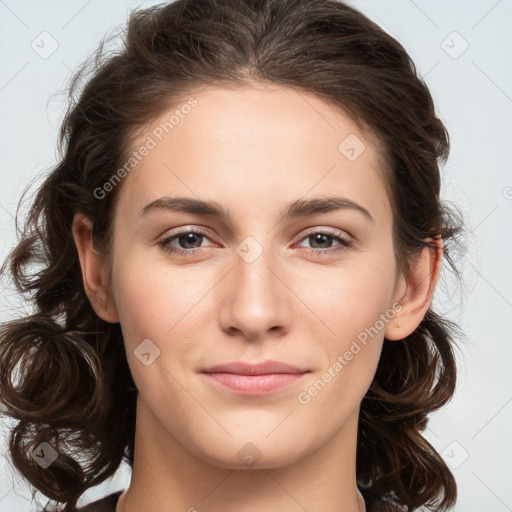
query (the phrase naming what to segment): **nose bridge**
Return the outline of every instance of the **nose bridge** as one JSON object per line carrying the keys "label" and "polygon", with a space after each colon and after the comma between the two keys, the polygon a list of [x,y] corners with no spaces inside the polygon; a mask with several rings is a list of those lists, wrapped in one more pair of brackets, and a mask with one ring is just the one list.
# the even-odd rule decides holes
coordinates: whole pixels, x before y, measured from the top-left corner
{"label": "nose bridge", "polygon": [[232,286],[228,287],[230,291],[229,296],[224,298],[221,315],[222,328],[229,331],[237,330],[242,331],[248,338],[256,338],[265,334],[267,330],[284,326],[288,323],[287,302],[290,298],[285,296],[284,285],[275,274],[279,275],[276,256],[271,246],[263,246],[270,243],[271,237],[266,237],[263,243],[259,241],[254,237],[248,236],[236,247],[233,263],[233,269],[230,275]]}
{"label": "nose bridge", "polygon": [[263,243],[258,242],[254,237],[250,236],[240,243],[236,250],[237,257],[235,257],[234,265],[235,275],[237,286],[240,290],[246,296],[252,297],[258,301],[271,298],[266,296],[270,290],[270,281],[274,281],[275,277],[269,269],[276,265],[271,261],[275,259],[272,249],[269,244],[265,242],[266,248],[263,247]]}

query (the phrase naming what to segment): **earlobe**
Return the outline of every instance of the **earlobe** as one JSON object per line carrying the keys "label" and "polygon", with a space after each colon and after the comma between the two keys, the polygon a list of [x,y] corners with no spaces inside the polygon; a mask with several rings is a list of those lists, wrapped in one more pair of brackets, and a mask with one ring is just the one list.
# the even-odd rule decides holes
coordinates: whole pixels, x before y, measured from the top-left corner
{"label": "earlobe", "polygon": [[395,319],[387,325],[385,332],[385,338],[391,340],[399,340],[408,336],[416,329],[423,319],[430,306],[439,276],[442,264],[443,245],[442,238],[439,236],[433,239],[431,238],[424,241],[435,244],[435,247],[429,246],[424,248],[417,260],[411,268],[410,276],[406,279],[406,290],[402,297],[398,297],[398,301],[402,304],[402,308],[396,315]]}
{"label": "earlobe", "polygon": [[85,291],[94,310],[99,317],[108,322],[112,323],[116,323],[120,320],[112,300],[110,300],[104,259],[102,257],[93,246],[92,231],[92,222],[85,214],[77,213],[73,220],[72,230],[79,257],[84,287]]}

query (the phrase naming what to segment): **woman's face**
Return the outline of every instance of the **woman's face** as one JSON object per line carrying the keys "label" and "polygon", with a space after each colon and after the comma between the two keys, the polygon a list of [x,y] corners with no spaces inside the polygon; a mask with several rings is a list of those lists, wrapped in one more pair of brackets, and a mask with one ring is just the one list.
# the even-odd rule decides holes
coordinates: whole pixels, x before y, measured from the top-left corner
{"label": "woman's face", "polygon": [[[169,435],[202,459],[227,468],[243,468],[260,460],[261,467],[276,467],[300,459],[326,443],[358,414],[359,404],[373,379],[386,330],[398,311],[396,304],[406,288],[397,271],[392,242],[392,212],[376,151],[354,123],[316,97],[289,88],[260,86],[235,90],[207,88],[188,97],[146,129],[134,145],[136,164],[124,178],[116,212],[113,245],[112,298],[124,337],[128,362],[139,392],[139,412],[147,423],[158,425],[159,435]],[[263,383],[280,377],[237,377],[202,373],[209,367],[230,362],[259,363],[270,359],[298,367],[303,373],[282,377],[283,386],[265,388]],[[245,392],[221,383],[223,379],[245,387]],[[198,205],[203,201],[216,206],[208,211]],[[225,216],[213,212],[219,207]]]}

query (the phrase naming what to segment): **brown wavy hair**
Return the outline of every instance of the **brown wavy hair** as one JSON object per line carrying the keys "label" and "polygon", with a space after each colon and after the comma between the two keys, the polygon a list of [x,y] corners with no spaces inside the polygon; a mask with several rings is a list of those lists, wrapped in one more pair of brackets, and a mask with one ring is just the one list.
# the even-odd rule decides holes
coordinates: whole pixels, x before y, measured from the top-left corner
{"label": "brown wavy hair", "polygon": [[[443,256],[461,280],[449,251],[462,229],[461,216],[440,199],[440,163],[445,163],[449,152],[449,134],[436,114],[432,97],[403,46],[360,12],[337,0],[180,0],[131,12],[121,48],[106,50],[104,37],[97,51],[75,73],[68,86],[70,102],[58,136],[59,162],[47,175],[32,201],[17,243],[3,263],[1,275],[9,274],[17,292],[26,297],[34,307],[34,313],[0,325],[0,397],[4,414],[17,421],[9,436],[8,452],[17,471],[38,491],[71,511],[84,491],[112,476],[123,460],[133,465],[137,389],[127,364],[120,325],[105,322],[96,315],[86,295],[71,227],[75,213],[84,212],[92,219],[95,247],[109,258],[112,235],[112,217],[122,182],[100,200],[94,193],[124,164],[137,131],[179,100],[202,86],[240,87],[255,82],[275,84],[311,93],[344,111],[363,128],[376,135],[386,164],[386,182],[393,209],[393,239],[398,267],[407,276],[413,260],[425,246],[435,247],[425,239],[441,236],[444,241]],[[460,333],[454,323],[434,312],[431,306],[415,331],[400,342],[385,340],[376,376],[361,404],[357,452],[357,480],[369,511],[376,510],[372,496],[392,495],[409,508],[427,506],[444,511],[456,504],[457,488],[453,475],[433,446],[423,436],[429,414],[446,404],[454,393],[456,378],[454,347]],[[59,454],[47,468],[38,465],[31,455],[45,441]],[[28,189],[24,191],[16,212],[16,226],[21,203]]]}

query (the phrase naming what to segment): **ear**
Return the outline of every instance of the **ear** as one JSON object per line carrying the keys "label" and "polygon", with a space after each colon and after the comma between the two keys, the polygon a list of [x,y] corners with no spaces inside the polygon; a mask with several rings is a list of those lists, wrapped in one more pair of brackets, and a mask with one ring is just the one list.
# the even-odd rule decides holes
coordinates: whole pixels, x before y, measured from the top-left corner
{"label": "ear", "polygon": [[439,276],[442,264],[443,246],[442,237],[438,237],[424,240],[435,244],[435,248],[431,247],[425,247],[412,267],[409,278],[400,277],[401,283],[396,290],[400,290],[396,299],[403,306],[397,313],[392,321],[387,324],[384,337],[390,340],[400,340],[412,333],[422,321],[430,306]]}
{"label": "ear", "polygon": [[100,318],[111,323],[117,323],[119,319],[115,306],[111,300],[110,300],[104,259],[93,246],[92,231],[92,221],[85,215],[81,213],[77,213],[73,220],[72,230],[79,257],[85,291],[94,310]]}

